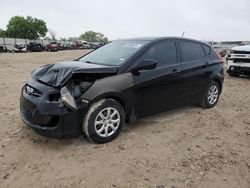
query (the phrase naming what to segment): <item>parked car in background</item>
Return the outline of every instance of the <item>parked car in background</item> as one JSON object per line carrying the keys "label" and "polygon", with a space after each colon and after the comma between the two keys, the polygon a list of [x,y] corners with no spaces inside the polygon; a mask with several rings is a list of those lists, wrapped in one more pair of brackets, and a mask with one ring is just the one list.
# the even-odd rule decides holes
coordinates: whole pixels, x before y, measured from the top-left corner
{"label": "parked car in background", "polygon": [[99,43],[95,43],[91,42],[90,44],[89,42],[90,48],[91,49],[95,49],[99,48]]}
{"label": "parked car in background", "polygon": [[81,41],[82,45],[82,48],[85,49],[90,49],[90,43],[86,41]]}
{"label": "parked car in background", "polygon": [[20,43],[15,43],[13,48],[12,52],[27,52],[27,48],[26,44]]}
{"label": "parked car in background", "polygon": [[67,43],[64,47],[65,50],[72,50],[73,49],[72,45],[68,44]]}
{"label": "parked car in background", "polygon": [[32,51],[36,52],[41,51],[45,50],[44,49],[41,43],[34,42],[30,42],[28,45],[28,51],[32,52]]}
{"label": "parked car in background", "polygon": [[82,49],[83,47],[83,43],[82,45],[81,41],[74,41],[72,45],[71,44],[73,50],[74,49]]}
{"label": "parked car in background", "polygon": [[0,52],[7,52],[7,50],[5,46],[4,45],[0,45]]}
{"label": "parked car in background", "polygon": [[105,44],[101,42],[102,43],[98,42],[94,42],[90,43],[90,48],[95,49],[96,49],[101,47]]}
{"label": "parked car in background", "polygon": [[31,80],[26,83],[22,89],[20,101],[21,116],[24,122],[38,133],[47,136],[57,138],[66,138],[79,136],[85,134],[88,139],[97,143],[103,143],[111,141],[119,135],[125,122],[133,122],[142,117],[157,113],[183,105],[192,104],[197,104],[205,108],[213,108],[217,103],[222,90],[224,76],[223,61],[210,45],[195,40],[180,38],[164,37],[166,38],[139,38],[114,41],[98,49],[93,51],[74,61],[46,65],[33,71]]}
{"label": "parked car in background", "polygon": [[58,51],[58,46],[57,42],[52,42],[48,44],[45,48],[47,51]]}
{"label": "parked car in background", "polygon": [[238,76],[242,74],[250,74],[250,43],[245,44],[247,45],[239,46],[235,47],[231,49],[226,59],[227,63],[227,73],[231,76]]}
{"label": "parked car in background", "polygon": [[58,49],[59,50],[65,50],[65,46],[63,44],[59,43],[57,43]]}

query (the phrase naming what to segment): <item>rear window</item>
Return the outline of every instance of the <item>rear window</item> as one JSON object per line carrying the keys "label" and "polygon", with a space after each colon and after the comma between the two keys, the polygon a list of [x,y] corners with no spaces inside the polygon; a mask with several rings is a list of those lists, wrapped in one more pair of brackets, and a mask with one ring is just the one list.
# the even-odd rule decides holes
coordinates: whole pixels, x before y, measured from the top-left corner
{"label": "rear window", "polygon": [[186,62],[188,61],[192,61],[202,59],[205,57],[205,53],[201,45],[197,43],[185,41],[181,41],[180,44],[180,48],[182,56],[182,61]]}

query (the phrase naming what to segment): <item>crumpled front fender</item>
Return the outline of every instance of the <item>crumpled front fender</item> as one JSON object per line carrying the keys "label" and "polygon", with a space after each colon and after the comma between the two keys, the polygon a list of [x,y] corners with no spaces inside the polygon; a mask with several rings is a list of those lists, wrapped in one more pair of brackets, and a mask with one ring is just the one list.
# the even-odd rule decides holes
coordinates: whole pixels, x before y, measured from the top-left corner
{"label": "crumpled front fender", "polygon": [[102,98],[118,98],[123,101],[125,106],[126,110],[130,111],[131,109],[133,91],[132,88],[134,84],[133,79],[133,77],[131,73],[123,73],[125,74],[121,74],[108,77],[97,80],[95,82],[82,96],[81,98],[85,100],[91,101],[91,102],[100,100]]}

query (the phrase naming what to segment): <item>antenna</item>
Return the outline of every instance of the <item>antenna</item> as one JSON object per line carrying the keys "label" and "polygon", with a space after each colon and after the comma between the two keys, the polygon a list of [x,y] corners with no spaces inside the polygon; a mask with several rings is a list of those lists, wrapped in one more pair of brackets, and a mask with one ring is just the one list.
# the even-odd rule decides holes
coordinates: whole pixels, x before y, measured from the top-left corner
{"label": "antenna", "polygon": [[182,33],[182,37],[184,37],[185,33],[185,31]]}

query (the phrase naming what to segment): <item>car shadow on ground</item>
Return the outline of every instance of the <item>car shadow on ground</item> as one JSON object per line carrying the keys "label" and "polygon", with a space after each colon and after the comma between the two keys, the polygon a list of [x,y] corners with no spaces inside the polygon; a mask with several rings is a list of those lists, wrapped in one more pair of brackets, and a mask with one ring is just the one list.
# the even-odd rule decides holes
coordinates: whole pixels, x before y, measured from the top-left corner
{"label": "car shadow on ground", "polygon": [[246,79],[250,79],[250,75],[240,75],[238,76],[232,76],[229,78],[233,78]]}
{"label": "car shadow on ground", "polygon": [[190,106],[185,106],[179,107],[169,110],[152,115],[140,119],[139,118],[137,122],[129,124],[126,126],[132,129],[136,129],[138,128],[145,127],[149,126],[153,124],[160,124],[167,123],[167,122],[181,118],[188,112],[190,112],[195,110],[204,109],[202,108],[201,108],[196,105],[188,105]]}
{"label": "car shadow on ground", "polygon": [[[165,124],[171,121],[177,120],[181,118],[187,114],[189,112],[203,110],[203,109],[197,106],[193,105],[194,106],[186,106],[180,107],[170,110],[149,116],[138,120],[137,122],[129,124],[125,124],[125,125],[121,133],[122,137],[122,139],[120,135],[115,141],[116,143],[119,139],[121,140],[126,139],[129,135],[133,133],[138,135],[140,131],[148,131],[146,130],[144,129],[150,129],[150,127],[159,124]],[[22,137],[28,139],[30,144],[32,145],[36,145],[36,147],[35,148],[43,150],[43,149],[48,150],[62,150],[68,147],[97,147],[97,144],[94,144],[86,139],[83,135],[77,138],[67,139],[57,139],[49,138],[39,135],[34,131],[23,123]],[[148,130],[149,134],[150,134],[150,130]],[[101,144],[104,145],[106,144]]]}

